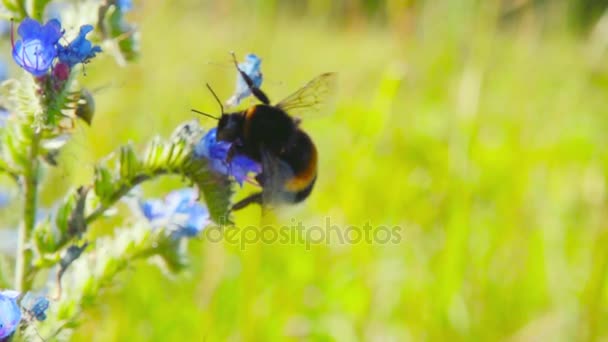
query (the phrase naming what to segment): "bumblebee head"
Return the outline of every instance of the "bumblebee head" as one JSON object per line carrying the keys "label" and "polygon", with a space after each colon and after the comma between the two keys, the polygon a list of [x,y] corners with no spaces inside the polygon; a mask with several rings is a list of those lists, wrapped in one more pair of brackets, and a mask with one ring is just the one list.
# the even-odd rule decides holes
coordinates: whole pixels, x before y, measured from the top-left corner
{"label": "bumblebee head", "polygon": [[239,113],[235,113],[231,114],[222,114],[218,124],[217,133],[217,141],[226,141],[230,142],[234,141],[239,137],[241,132],[242,126],[243,116]]}

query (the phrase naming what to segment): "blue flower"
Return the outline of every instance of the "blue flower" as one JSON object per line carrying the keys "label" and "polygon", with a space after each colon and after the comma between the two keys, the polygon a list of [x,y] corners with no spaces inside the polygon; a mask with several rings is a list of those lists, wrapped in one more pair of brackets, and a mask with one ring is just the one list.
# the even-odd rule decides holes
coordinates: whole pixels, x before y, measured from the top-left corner
{"label": "blue flower", "polygon": [[17,300],[19,293],[15,291],[0,291],[0,340],[4,339],[10,336],[16,329],[18,325],[21,320],[21,312],[19,307],[17,304]]}
{"label": "blue flower", "polygon": [[18,27],[18,34],[23,38],[14,43],[12,52],[13,58],[17,64],[34,76],[38,77],[44,75],[52,65],[53,61],[57,55],[57,50],[56,45],[63,34],[61,30],[61,25],[59,21],[54,19],[47,22],[44,26],[35,20],[30,18],[25,18]]}
{"label": "blue flower", "polygon": [[152,199],[144,202],[140,203],[140,208],[144,216],[152,223],[156,222],[160,222],[166,215],[166,210],[164,201],[160,199]]}
{"label": "blue flower", "polygon": [[174,238],[191,237],[198,235],[209,223],[209,214],[207,208],[197,200],[198,195],[196,190],[192,188],[186,188],[169,193],[164,200],[156,199],[148,200],[140,203],[140,209],[145,217],[148,219],[153,227],[170,227],[174,229],[172,235]]}
{"label": "blue flower", "polygon": [[[247,54],[244,62],[239,64],[239,68],[248,76],[250,77],[256,87],[260,87],[264,78],[260,70],[261,60],[256,54]],[[247,84],[239,72],[237,72],[236,85],[235,93],[227,101],[227,106],[236,106],[244,99],[252,94]]]}
{"label": "blue flower", "polygon": [[49,300],[44,296],[34,294],[28,291],[21,301],[21,307],[34,318],[39,321],[44,321],[46,318],[46,311],[49,307]]}
{"label": "blue flower", "polygon": [[255,161],[243,155],[235,155],[229,164],[225,160],[232,143],[216,140],[217,128],[213,128],[207,132],[194,148],[194,155],[197,157],[203,157],[209,160],[211,168],[220,173],[227,175],[232,175],[241,186],[250,172],[256,174],[262,171],[261,165]]}
{"label": "blue flower", "polygon": [[60,61],[68,65],[70,68],[79,63],[86,63],[98,53],[102,52],[101,47],[97,46],[93,46],[91,42],[86,39],[86,35],[94,29],[92,25],[83,25],[80,29],[78,36],[66,46],[59,46],[58,51],[58,57]]}
{"label": "blue flower", "polygon": [[133,5],[132,0],[116,0],[116,5],[119,9],[120,11],[124,13],[130,11],[133,7]]}

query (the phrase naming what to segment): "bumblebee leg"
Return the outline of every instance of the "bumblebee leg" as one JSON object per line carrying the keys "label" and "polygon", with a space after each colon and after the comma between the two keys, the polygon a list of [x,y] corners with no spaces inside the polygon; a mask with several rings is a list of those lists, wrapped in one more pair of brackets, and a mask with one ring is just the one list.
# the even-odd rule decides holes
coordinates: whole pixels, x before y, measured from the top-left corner
{"label": "bumblebee leg", "polygon": [[227,153],[225,160],[229,164],[237,153],[237,148],[236,144],[233,143],[228,150]]}
{"label": "bumblebee leg", "polygon": [[255,97],[263,103],[269,105],[270,101],[266,94],[260,89],[257,87],[255,85],[249,76],[239,68],[238,63],[236,59],[235,53],[231,53],[232,55],[235,66],[243,79],[244,79],[249,88]]}
{"label": "bumblebee leg", "polygon": [[230,209],[230,212],[242,209],[249,205],[250,204],[255,203],[262,204],[262,192],[254,194],[253,194],[234,204],[232,206]]}
{"label": "bumblebee leg", "polygon": [[264,183],[265,177],[263,173],[258,173],[254,178],[258,183],[260,186],[264,186]]}

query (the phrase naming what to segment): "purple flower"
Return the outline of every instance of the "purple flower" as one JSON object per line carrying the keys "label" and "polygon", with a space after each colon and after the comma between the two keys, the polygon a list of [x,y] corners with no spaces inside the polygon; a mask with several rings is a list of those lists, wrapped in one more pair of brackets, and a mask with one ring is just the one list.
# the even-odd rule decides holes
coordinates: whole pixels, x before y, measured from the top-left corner
{"label": "purple flower", "polygon": [[169,227],[174,228],[172,235],[174,238],[191,237],[198,235],[210,222],[207,208],[197,200],[198,194],[193,188],[186,188],[169,193],[164,200],[157,199],[153,199],[142,202],[139,205],[143,214],[150,222],[153,227]]}
{"label": "purple flower", "polygon": [[30,18],[25,18],[18,27],[18,33],[22,39],[14,42],[12,54],[16,63],[37,78],[47,73],[57,55],[57,49],[56,45],[63,34],[61,30],[61,25],[59,21],[54,19],[47,22],[44,26],[35,20]]}
{"label": "purple flower", "polygon": [[0,291],[0,340],[4,339],[8,337],[13,334],[21,320],[21,312],[19,307],[17,304],[18,292],[8,290],[10,291]]}
{"label": "purple flower", "polygon": [[58,57],[60,61],[68,65],[70,68],[79,63],[86,63],[98,53],[102,52],[101,47],[97,46],[93,46],[91,42],[86,39],[86,35],[93,30],[93,25],[83,25],[80,29],[78,36],[66,46],[58,46]]}
{"label": "purple flower", "polygon": [[227,155],[232,143],[216,140],[217,128],[210,129],[194,148],[194,154],[198,157],[204,157],[209,160],[211,168],[220,173],[227,175],[232,175],[238,183],[242,186],[243,182],[247,179],[247,175],[251,172],[256,174],[262,172],[262,168],[260,164],[253,160],[243,155],[235,155],[229,164],[226,161]]}
{"label": "purple flower", "polygon": [[22,308],[34,318],[39,321],[44,321],[46,318],[46,311],[50,304],[48,299],[44,296],[34,294],[30,292],[27,292],[21,301]]}
{"label": "purple flower", "polygon": [[[261,60],[257,55],[251,53],[245,56],[245,61],[239,64],[239,68],[252,80],[255,86],[259,88],[262,84],[263,78],[262,74],[260,70]],[[236,85],[235,93],[227,101],[227,106],[236,106],[244,99],[252,94],[250,89],[245,81],[239,72],[237,72]]]}

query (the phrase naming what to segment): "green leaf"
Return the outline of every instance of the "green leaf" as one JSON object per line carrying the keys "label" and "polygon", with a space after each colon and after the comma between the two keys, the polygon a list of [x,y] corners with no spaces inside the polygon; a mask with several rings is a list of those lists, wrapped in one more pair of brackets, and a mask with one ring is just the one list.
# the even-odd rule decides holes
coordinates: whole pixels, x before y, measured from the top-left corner
{"label": "green leaf", "polygon": [[72,193],[64,202],[57,210],[56,216],[55,223],[60,232],[64,234],[68,233],[68,224],[70,215],[74,208],[77,199]]}
{"label": "green leaf", "polygon": [[33,232],[34,242],[38,251],[43,254],[50,253],[57,251],[60,238],[59,236],[60,234],[53,226],[49,218],[47,218],[37,224]]}
{"label": "green leaf", "polygon": [[94,189],[95,193],[98,197],[103,205],[109,204],[110,203],[113,187],[112,180],[113,182],[111,171],[107,168],[103,166],[95,166],[94,183]]}
{"label": "green leaf", "polygon": [[119,168],[119,173],[121,178],[125,180],[129,179],[134,178],[141,169],[140,163],[131,145],[129,145],[120,147]]}

